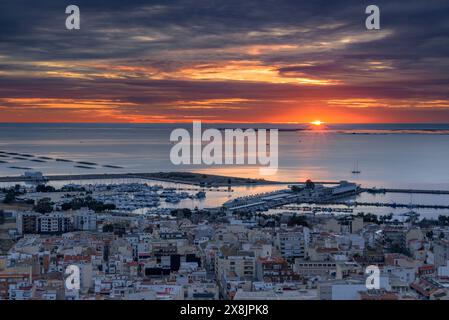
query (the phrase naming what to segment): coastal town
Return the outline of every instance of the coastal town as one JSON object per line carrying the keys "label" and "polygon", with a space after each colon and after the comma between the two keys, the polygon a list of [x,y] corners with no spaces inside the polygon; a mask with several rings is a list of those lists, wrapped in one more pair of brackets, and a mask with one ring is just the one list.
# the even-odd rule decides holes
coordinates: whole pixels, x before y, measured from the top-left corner
{"label": "coastal town", "polygon": [[[349,205],[333,209],[325,208],[328,203],[341,203],[363,191],[360,185],[344,181],[329,185],[309,181],[296,184],[288,184],[273,191],[243,196],[236,194],[219,206],[199,208],[182,207],[183,199],[201,201],[213,193],[207,176],[194,187],[174,188],[155,183],[132,182],[116,184],[101,182],[63,184],[54,187],[41,173],[29,172],[24,176],[29,183],[11,184],[0,189],[0,299],[7,300],[319,300],[449,300],[449,216],[442,214],[436,219],[422,217],[412,210],[401,216],[354,212]],[[79,270],[79,289],[67,285],[67,269],[73,265]],[[379,270],[377,288],[367,287],[367,268],[374,266]],[[232,188],[232,178],[223,178],[221,186]]]}

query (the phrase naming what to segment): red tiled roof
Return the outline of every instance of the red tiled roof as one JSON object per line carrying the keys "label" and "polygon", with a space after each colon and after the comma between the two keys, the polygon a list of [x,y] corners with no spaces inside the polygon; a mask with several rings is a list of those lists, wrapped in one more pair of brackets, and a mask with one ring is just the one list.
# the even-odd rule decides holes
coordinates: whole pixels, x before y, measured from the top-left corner
{"label": "red tiled roof", "polygon": [[435,266],[433,265],[424,265],[419,267],[418,266],[418,271],[433,270],[435,270]]}

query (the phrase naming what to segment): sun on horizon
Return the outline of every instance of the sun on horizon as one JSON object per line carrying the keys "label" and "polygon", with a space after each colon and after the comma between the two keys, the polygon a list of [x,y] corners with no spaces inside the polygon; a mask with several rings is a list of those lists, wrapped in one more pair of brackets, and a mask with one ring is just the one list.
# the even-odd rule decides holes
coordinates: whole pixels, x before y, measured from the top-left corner
{"label": "sun on horizon", "polygon": [[320,120],[315,120],[309,123],[316,126],[322,126],[320,125],[324,124],[324,122]]}

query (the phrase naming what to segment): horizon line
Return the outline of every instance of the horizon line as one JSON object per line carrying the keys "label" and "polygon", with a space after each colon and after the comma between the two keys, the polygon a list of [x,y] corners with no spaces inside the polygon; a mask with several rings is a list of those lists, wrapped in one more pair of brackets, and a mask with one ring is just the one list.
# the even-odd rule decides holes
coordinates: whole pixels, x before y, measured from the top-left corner
{"label": "horizon line", "polygon": [[[22,122],[4,122],[0,121],[0,125],[9,124],[187,124],[195,122],[200,122],[206,124],[268,124],[291,125],[309,125],[313,123],[309,122],[252,122],[230,121],[225,121],[221,122],[214,121],[192,120],[190,121],[183,121],[161,122],[96,122],[92,121],[80,122],[63,121],[35,122],[30,122],[26,121]],[[410,124],[414,124],[443,125],[449,125],[449,122],[323,122],[322,124],[323,126],[330,125],[366,125],[379,124],[386,125],[391,124],[400,125]]]}

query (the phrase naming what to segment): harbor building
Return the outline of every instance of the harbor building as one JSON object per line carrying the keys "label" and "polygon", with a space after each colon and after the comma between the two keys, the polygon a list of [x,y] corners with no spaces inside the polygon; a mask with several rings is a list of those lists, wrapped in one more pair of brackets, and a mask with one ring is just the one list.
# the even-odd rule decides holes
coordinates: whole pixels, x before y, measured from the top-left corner
{"label": "harbor building", "polygon": [[329,187],[309,181],[304,184],[292,185],[287,189],[253,195],[230,200],[224,203],[222,209],[228,212],[245,212],[264,211],[284,205],[300,202],[328,202],[342,198],[356,195],[360,190],[360,186],[356,184],[345,181],[341,181],[339,185],[331,187]]}

